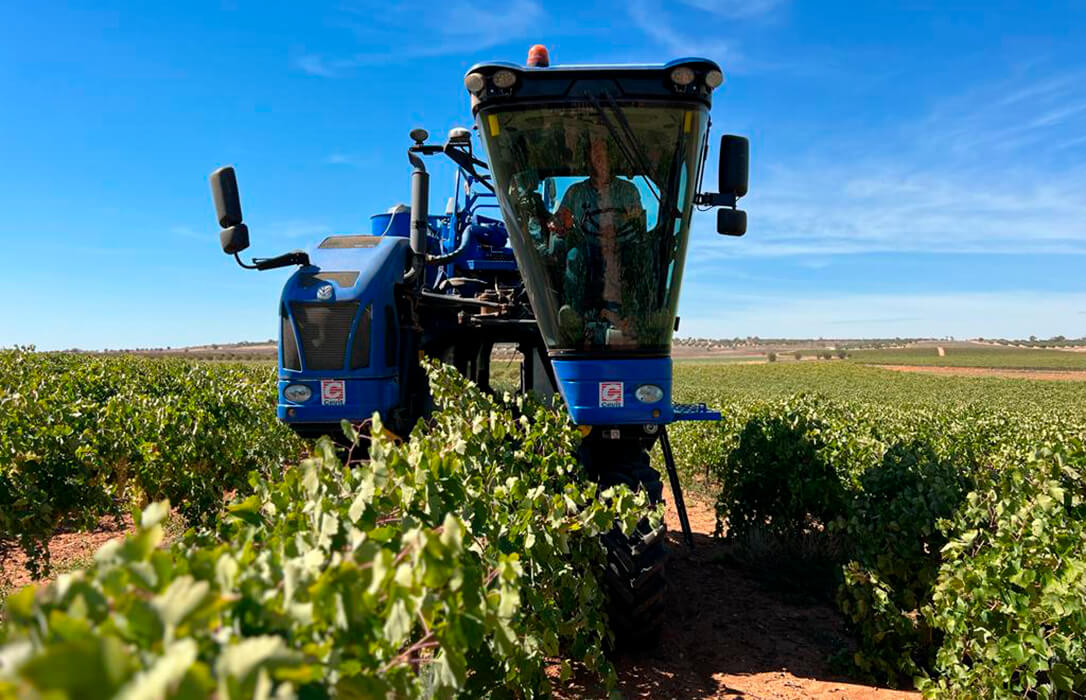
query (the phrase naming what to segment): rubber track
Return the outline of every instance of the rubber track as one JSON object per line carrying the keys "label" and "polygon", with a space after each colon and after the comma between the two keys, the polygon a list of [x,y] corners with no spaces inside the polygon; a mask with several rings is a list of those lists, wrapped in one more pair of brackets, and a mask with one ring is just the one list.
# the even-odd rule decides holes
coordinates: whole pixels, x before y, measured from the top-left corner
{"label": "rubber track", "polygon": [[[666,543],[666,527],[662,524],[653,531],[647,520],[642,520],[631,537],[625,536],[617,527],[602,538],[607,552],[607,567],[605,574],[609,595],[609,616],[618,646],[640,648],[654,645],[658,640],[664,620],[666,591],[666,564],[669,552]],[[646,466],[634,469],[632,475],[637,482],[637,487],[647,490],[653,503],[658,502],[663,490],[658,472]]]}

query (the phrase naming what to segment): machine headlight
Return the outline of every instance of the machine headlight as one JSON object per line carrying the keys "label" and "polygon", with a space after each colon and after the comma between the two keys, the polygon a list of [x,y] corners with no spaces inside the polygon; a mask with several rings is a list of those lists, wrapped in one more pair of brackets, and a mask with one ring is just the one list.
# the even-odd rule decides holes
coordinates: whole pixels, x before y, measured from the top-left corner
{"label": "machine headlight", "polygon": [[670,75],[672,81],[677,85],[685,87],[693,82],[695,77],[694,71],[689,66],[679,66],[674,69]]}
{"label": "machine headlight", "polygon": [[466,89],[470,92],[475,93],[481,92],[485,86],[485,79],[481,74],[472,72],[466,75],[464,80]]}
{"label": "machine headlight", "polygon": [[309,387],[301,384],[290,384],[285,387],[283,391],[284,398],[292,402],[301,403],[308,401],[312,397],[312,392]]}
{"label": "machine headlight", "polygon": [[635,392],[635,397],[643,403],[655,403],[661,400],[664,396],[664,392],[662,388],[658,386],[650,384],[645,384],[638,387]]}
{"label": "machine headlight", "polygon": [[711,70],[706,73],[705,79],[706,85],[712,89],[719,87],[724,81],[724,77],[722,72],[718,70]]}
{"label": "machine headlight", "polygon": [[516,81],[516,74],[509,70],[502,69],[493,74],[492,79],[494,86],[500,89],[507,89],[512,87]]}

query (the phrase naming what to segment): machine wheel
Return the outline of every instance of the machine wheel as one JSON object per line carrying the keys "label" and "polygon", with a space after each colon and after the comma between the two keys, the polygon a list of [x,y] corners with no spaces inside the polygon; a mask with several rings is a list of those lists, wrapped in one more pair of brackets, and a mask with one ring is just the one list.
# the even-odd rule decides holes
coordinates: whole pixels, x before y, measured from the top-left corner
{"label": "machine wheel", "polygon": [[[664,618],[667,586],[666,564],[669,553],[666,541],[666,526],[662,523],[654,529],[644,518],[630,536],[625,536],[617,526],[601,538],[608,556],[604,578],[609,599],[608,610],[610,624],[619,647],[643,648],[655,645],[659,638]],[[663,485],[658,472],[650,466],[647,452],[638,445],[635,450],[628,451],[623,461],[595,474],[602,488],[625,482],[632,489],[646,491],[652,504],[662,501]]]}
{"label": "machine wheel", "polygon": [[625,537],[617,528],[603,538],[607,553],[607,569],[605,573],[609,598],[608,610],[611,627],[619,646],[638,648],[651,647],[657,643],[663,624],[667,586],[666,563],[669,552],[666,545],[666,526],[662,524],[654,530],[643,519],[633,537]]}

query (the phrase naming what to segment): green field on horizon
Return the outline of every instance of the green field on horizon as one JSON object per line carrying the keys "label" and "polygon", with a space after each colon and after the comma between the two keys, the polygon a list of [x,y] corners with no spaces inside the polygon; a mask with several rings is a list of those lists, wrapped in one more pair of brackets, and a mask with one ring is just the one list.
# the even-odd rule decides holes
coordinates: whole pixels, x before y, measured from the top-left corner
{"label": "green field on horizon", "polygon": [[849,352],[851,361],[859,363],[912,365],[954,367],[970,367],[1018,369],[1071,370],[1086,370],[1086,352],[1077,352],[1057,350],[976,345],[965,346],[950,344],[944,347],[945,355],[940,357],[936,346],[930,346],[876,350],[857,350]]}
{"label": "green field on horizon", "polygon": [[769,401],[803,393],[821,395],[836,401],[858,401],[871,404],[940,409],[959,406],[1012,406],[1023,412],[1056,409],[1086,417],[1086,382],[1039,380],[1026,378],[972,377],[899,372],[845,361],[774,363],[747,365],[691,361],[676,364],[674,372],[674,397],[679,402],[705,402],[711,405],[725,401]]}

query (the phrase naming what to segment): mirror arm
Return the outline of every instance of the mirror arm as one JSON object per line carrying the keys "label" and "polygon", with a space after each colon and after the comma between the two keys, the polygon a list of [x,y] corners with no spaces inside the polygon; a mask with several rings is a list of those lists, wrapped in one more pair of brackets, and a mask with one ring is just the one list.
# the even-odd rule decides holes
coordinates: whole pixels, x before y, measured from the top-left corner
{"label": "mirror arm", "polygon": [[266,270],[295,265],[301,265],[305,266],[310,264],[308,254],[302,251],[295,251],[284,254],[271,258],[252,258],[252,264],[245,264],[238,254],[234,253],[235,259],[238,265],[245,269]]}
{"label": "mirror arm", "polygon": [[472,176],[475,180],[491,191],[492,193],[496,193],[494,186],[490,183],[486,176],[478,172],[478,166],[488,170],[487,164],[483,161],[477,159],[468,153],[455,147],[451,144],[446,144],[443,148],[444,154],[465,172]]}
{"label": "mirror arm", "polygon": [[731,193],[698,193],[694,199],[694,204],[701,206],[727,206],[734,209],[737,205],[737,197]]}
{"label": "mirror arm", "polygon": [[258,269],[257,265],[249,265],[243,262],[238,253],[235,252],[234,255],[236,261],[239,266],[245,269]]}
{"label": "mirror arm", "polygon": [[468,150],[457,144],[447,143],[442,148],[443,152],[455,162],[462,167],[467,167],[462,163],[469,163],[473,166],[485,169],[489,169],[488,165],[486,162],[474,157]]}
{"label": "mirror arm", "polygon": [[271,258],[254,258],[252,261],[256,270],[265,270],[294,265],[309,265],[310,263],[307,253],[300,251],[294,251]]}

